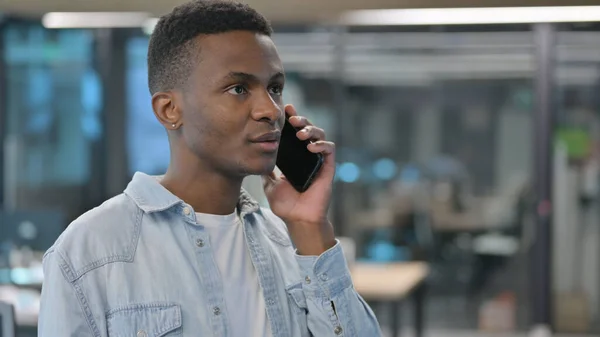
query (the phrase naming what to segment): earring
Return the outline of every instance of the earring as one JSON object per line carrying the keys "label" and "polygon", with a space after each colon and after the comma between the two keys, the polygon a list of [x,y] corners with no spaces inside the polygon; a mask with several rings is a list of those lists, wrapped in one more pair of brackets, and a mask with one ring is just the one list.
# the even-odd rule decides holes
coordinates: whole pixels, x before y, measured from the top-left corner
{"label": "earring", "polygon": [[176,128],[176,124],[172,124],[172,128]]}

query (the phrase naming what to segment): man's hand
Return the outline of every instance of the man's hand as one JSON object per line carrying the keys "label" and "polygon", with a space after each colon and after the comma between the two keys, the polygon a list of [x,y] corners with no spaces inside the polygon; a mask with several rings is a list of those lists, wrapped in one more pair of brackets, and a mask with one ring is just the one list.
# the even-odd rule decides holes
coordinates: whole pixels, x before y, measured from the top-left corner
{"label": "man's hand", "polygon": [[309,140],[313,142],[308,146],[308,150],[314,153],[321,153],[324,157],[324,163],[308,190],[303,193],[297,192],[284,176],[276,177],[274,172],[263,178],[265,193],[273,212],[285,222],[288,227],[290,235],[300,255],[319,255],[336,244],[333,228],[327,217],[332,191],[332,185],[335,173],[335,144],[326,140],[324,130],[312,125],[306,118],[298,116],[293,106],[287,105],[284,110],[289,117],[289,121],[292,125],[301,130],[296,134],[300,140]]}

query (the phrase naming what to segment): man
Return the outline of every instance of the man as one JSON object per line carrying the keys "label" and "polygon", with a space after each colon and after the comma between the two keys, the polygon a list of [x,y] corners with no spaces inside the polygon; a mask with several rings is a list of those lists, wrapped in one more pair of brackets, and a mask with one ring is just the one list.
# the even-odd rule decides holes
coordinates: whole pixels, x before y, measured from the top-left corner
{"label": "man", "polygon": [[[342,250],[326,217],[331,195],[335,164],[333,143],[326,141],[324,131],[298,115],[292,106],[283,107],[284,70],[270,35],[272,30],[265,18],[246,5],[222,1],[195,1],[176,8],[158,22],[150,40],[148,56],[149,82],[154,113],[168,131],[171,153],[170,167],[162,178],[137,173],[124,192],[75,220],[47,253],[44,260],[45,281],[42,294],[39,337],[129,336],[300,337],[317,336],[380,337],[378,324],[371,310],[354,290]],[[319,175],[306,193],[297,193],[285,179],[274,174],[278,143],[286,112],[293,125],[301,129],[298,138],[313,141],[307,148],[326,157]],[[264,175],[265,191],[272,211],[261,209],[241,188],[243,178],[249,175]]]}

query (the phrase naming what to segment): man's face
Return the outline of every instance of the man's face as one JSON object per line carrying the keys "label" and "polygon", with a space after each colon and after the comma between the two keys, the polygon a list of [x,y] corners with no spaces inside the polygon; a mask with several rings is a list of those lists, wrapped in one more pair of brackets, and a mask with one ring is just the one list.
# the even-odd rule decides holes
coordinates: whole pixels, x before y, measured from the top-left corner
{"label": "man's face", "polygon": [[244,31],[236,31],[219,34],[198,37],[199,57],[183,93],[182,114],[182,139],[185,144],[204,164],[228,175],[236,176],[257,175],[270,173],[274,169],[278,147],[279,133],[283,126],[285,116],[282,99],[284,80],[283,68],[273,41],[267,36]]}

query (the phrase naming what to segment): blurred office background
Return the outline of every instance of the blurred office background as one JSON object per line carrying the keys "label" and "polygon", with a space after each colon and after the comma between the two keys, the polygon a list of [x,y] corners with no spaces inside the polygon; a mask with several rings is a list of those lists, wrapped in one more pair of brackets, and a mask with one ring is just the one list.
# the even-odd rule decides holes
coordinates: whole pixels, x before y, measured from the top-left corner
{"label": "blurred office background", "polygon": [[[502,24],[450,24],[380,25],[376,24],[338,25],[335,20],[346,10],[388,8],[553,5],[593,5],[593,1],[398,1],[340,2],[248,0],[274,22],[276,42],[288,75],[284,98],[315,123],[324,127],[338,144],[338,167],[331,215],[340,236],[344,238],[353,265],[389,266],[419,263],[424,273],[404,295],[394,294],[407,305],[395,312],[381,297],[372,301],[387,336],[399,320],[402,335],[413,335],[421,311],[409,301],[413,287],[424,297],[422,319],[426,336],[467,336],[498,331],[507,336],[526,334],[537,323],[550,323],[556,332],[600,335],[600,206],[598,196],[600,121],[600,24],[592,22],[562,22],[542,27],[522,22]],[[20,336],[34,336],[41,281],[40,257],[74,218],[122,191],[136,170],[159,175],[166,170],[169,155],[166,134],[153,115],[147,85],[146,54],[153,18],[183,1],[124,1],[0,0],[0,241],[0,299],[15,306]],[[104,27],[59,27],[69,19],[42,15],[57,12],[144,11],[132,19],[111,23],[108,15]],[[540,233],[546,212],[551,210],[550,245],[544,247]],[[252,176],[244,185],[267,207],[258,179]],[[553,156],[544,172],[544,146],[535,141],[542,139]],[[552,204],[539,195],[542,190],[552,191]],[[546,118],[548,110],[555,118],[553,123]],[[544,49],[543,36],[552,38]],[[550,272],[543,266],[551,260]]]}

